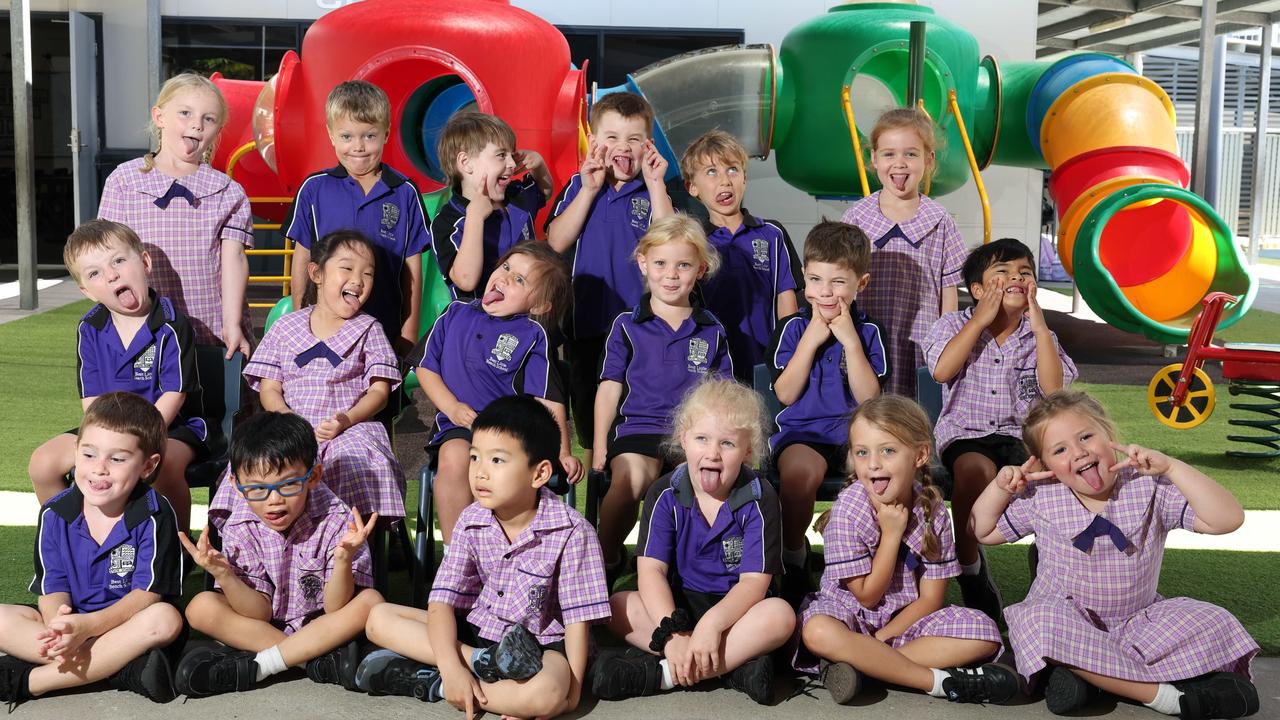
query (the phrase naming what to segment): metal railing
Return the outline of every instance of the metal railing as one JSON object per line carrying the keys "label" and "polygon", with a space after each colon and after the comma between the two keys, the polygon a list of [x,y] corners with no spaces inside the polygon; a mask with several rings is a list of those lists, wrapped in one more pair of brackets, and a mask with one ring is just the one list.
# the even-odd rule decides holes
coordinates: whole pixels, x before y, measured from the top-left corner
{"label": "metal railing", "polygon": [[[1249,208],[1250,159],[1253,128],[1224,128],[1218,190],[1218,200],[1215,208],[1238,238],[1247,236],[1250,212],[1261,213],[1261,235],[1273,245],[1280,237],[1280,130],[1268,132],[1262,147],[1263,167],[1268,170],[1262,174],[1263,189],[1261,207]],[[1178,128],[1176,132],[1179,154],[1189,165],[1193,145],[1192,128]]]}
{"label": "metal railing", "polygon": [[[245,251],[246,255],[252,257],[274,257],[278,256],[283,258],[281,275],[250,275],[247,281],[251,284],[280,284],[282,298],[291,294],[292,257],[294,253],[293,242],[285,236],[283,248],[261,249],[250,249]],[[227,163],[226,174],[233,179],[236,166],[243,156],[256,149],[256,144],[250,140],[232,152]],[[248,197],[251,204],[291,204],[295,198],[287,196]],[[265,223],[255,222],[252,226],[254,230],[280,230],[281,223]],[[249,302],[249,308],[272,308],[277,303]]]}

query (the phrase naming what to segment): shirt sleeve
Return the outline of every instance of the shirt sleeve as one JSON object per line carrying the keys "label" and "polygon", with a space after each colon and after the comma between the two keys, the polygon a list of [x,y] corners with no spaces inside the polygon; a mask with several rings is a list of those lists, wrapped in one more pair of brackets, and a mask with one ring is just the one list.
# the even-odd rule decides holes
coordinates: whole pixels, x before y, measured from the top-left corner
{"label": "shirt sleeve", "polygon": [[653,558],[670,566],[674,564],[677,526],[675,516],[675,503],[674,491],[671,487],[671,474],[663,476],[653,483],[646,495],[637,538],[636,555]]}
{"label": "shirt sleeve", "polygon": [[947,345],[963,326],[963,312],[953,312],[942,316],[934,322],[927,335],[924,344],[924,352],[927,365],[931,372],[934,371]]}
{"label": "shirt sleeve", "polygon": [[153,500],[158,502],[158,511],[149,518],[150,532],[143,533],[137,548],[132,588],[158,594],[164,597],[180,597],[183,593],[183,551],[179,543],[176,516],[167,499],[155,492]]}
{"label": "shirt sleeve", "polygon": [[890,359],[883,342],[884,332],[878,323],[868,318],[859,324],[859,336],[861,340],[864,352],[870,366],[882,383],[887,379],[890,373]]}
{"label": "shirt sleeve", "polygon": [[1195,513],[1188,501],[1173,483],[1165,475],[1154,478],[1154,490],[1155,495],[1153,512],[1160,521],[1163,528],[1167,531],[1180,528],[1190,531],[1194,530]]}
{"label": "shirt sleeve", "polygon": [[444,280],[457,298],[457,292],[449,278],[450,271],[459,251],[464,229],[465,214],[459,211],[452,202],[446,202],[439,210],[431,225],[430,235],[433,252]]}
{"label": "shirt sleeve", "polygon": [[443,354],[446,338],[449,334],[449,327],[453,321],[456,304],[451,303],[445,310],[434,324],[428,336],[420,366],[439,375],[443,375],[442,368]]}
{"label": "shirt sleeve", "polygon": [[285,375],[284,363],[293,359],[285,357],[288,344],[285,335],[288,331],[287,327],[290,323],[290,314],[278,319],[266,333],[261,342],[244,366],[242,373],[251,388],[255,391],[260,391],[262,380],[267,379],[283,382]]}
{"label": "shirt sleeve", "polygon": [[714,354],[709,365],[710,369],[726,379],[734,379],[734,371],[727,333],[722,325],[717,324],[718,334]]}
{"label": "shirt sleeve", "polygon": [[192,393],[200,390],[200,381],[197,369],[194,333],[184,317],[176,313],[174,319],[167,323],[170,332],[161,345],[157,359],[159,387],[161,393],[173,392]]}
{"label": "shirt sleeve", "polygon": [[942,248],[941,287],[945,288],[963,285],[962,269],[966,256],[966,250],[963,239],[954,221],[949,214],[945,214],[937,227],[941,233]]}
{"label": "shirt sleeve", "polygon": [[364,364],[364,381],[367,388],[375,380],[385,380],[391,382],[391,389],[398,387],[402,380],[396,356],[380,323],[371,322],[362,340]]}
{"label": "shirt sleeve", "polygon": [[1062,365],[1063,375],[1063,387],[1065,388],[1078,378],[1078,371],[1072,359],[1066,353],[1058,339],[1055,333],[1049,332],[1052,338],[1058,355]]}
{"label": "shirt sleeve", "polygon": [[769,353],[772,379],[775,383],[790,362],[794,355],[795,349],[805,329],[804,315],[797,313],[785,319],[775,330]]}
{"label": "shirt sleeve", "polygon": [[846,489],[837,499],[830,509],[827,524],[823,532],[826,570],[842,582],[849,579],[866,575],[870,573],[872,561],[872,552],[863,533],[859,532],[855,501],[851,490]]}
{"label": "shirt sleeve", "polygon": [[931,526],[938,541],[938,550],[937,559],[923,558],[924,569],[923,578],[928,579],[944,579],[958,576],[960,572],[955,545],[953,526],[946,508],[942,503],[938,503],[934,510]]}
{"label": "shirt sleeve", "polygon": [[749,513],[744,517],[742,562],[739,567],[739,573],[767,573],[773,575],[783,574],[782,561],[782,548],[780,530],[780,503],[769,482],[762,479],[756,479],[761,488],[761,497],[751,504],[754,511]]}
{"label": "shirt sleeve", "polygon": [[[560,383],[554,383],[551,378],[552,370],[549,357],[549,344],[545,333],[540,329],[533,335],[534,341],[526,353],[521,367],[515,378],[512,390],[515,394],[526,394],[557,402],[563,402],[563,398],[550,397],[554,388],[558,388]],[[530,324],[537,324],[530,320]]]}
{"label": "shirt sleeve", "polygon": [[779,295],[789,290],[798,290],[803,283],[797,275],[799,266],[791,240],[785,228],[774,220],[770,222],[778,228],[779,234],[777,239],[778,245],[776,254],[777,270],[775,280],[774,294]]}
{"label": "shirt sleeve", "polygon": [[556,581],[562,624],[566,627],[574,623],[607,621],[611,616],[608,589],[598,537],[589,524],[583,522],[575,526],[566,543]]}
{"label": "shirt sleeve", "polygon": [[535,178],[530,172],[521,182],[508,186],[505,196],[509,204],[519,207],[527,211],[532,215],[536,214],[540,209],[546,205],[547,199],[542,192]]}
{"label": "shirt sleeve", "polygon": [[88,322],[81,321],[78,328],[77,351],[77,378],[78,390],[81,398],[95,397],[109,391],[102,376],[100,364],[96,355],[96,346],[94,342],[94,330]]}
{"label": "shirt sleeve", "polygon": [[468,610],[474,606],[482,588],[476,554],[468,529],[463,525],[466,511],[455,525],[452,535],[452,541],[436,573],[429,596],[429,602],[437,602],[446,604],[459,610]]}
{"label": "shirt sleeve", "polygon": [[40,511],[34,549],[34,562],[35,574],[29,588],[31,592],[42,596],[61,592],[70,593],[71,589],[64,563],[70,556],[65,547],[63,531],[65,526],[63,520],[50,506],[46,505]]}
{"label": "shirt sleeve", "polygon": [[238,242],[252,249],[254,242],[251,208],[247,197],[241,185],[234,181],[230,181],[223,193],[228,205],[228,213],[219,232],[219,238]]}
{"label": "shirt sleeve", "polygon": [[560,191],[552,204],[544,226],[544,232],[553,220],[566,210],[568,206],[576,197],[581,188],[581,180],[579,174],[574,174]]}
{"label": "shirt sleeve", "polygon": [[615,318],[605,343],[599,376],[599,380],[609,380],[621,383],[625,382],[626,371],[632,360],[632,348],[624,326],[626,321],[627,313],[623,313]]}
{"label": "shirt sleeve", "polygon": [[284,235],[300,246],[309,250],[317,239],[315,236],[316,222],[314,215],[314,207],[315,195],[312,183],[304,181],[282,225],[285,230]]}
{"label": "shirt sleeve", "polygon": [[121,177],[126,171],[123,165],[118,167],[108,176],[101,193],[100,202],[97,214],[99,218],[127,224],[128,214],[127,202],[128,198],[128,191],[124,188]]}
{"label": "shirt sleeve", "polygon": [[996,528],[1004,538],[1006,542],[1012,543],[1028,535],[1034,534],[1034,500],[1038,486],[1030,485],[1021,493],[1012,497],[1008,505],[997,521]]}
{"label": "shirt sleeve", "polygon": [[421,254],[431,247],[431,238],[429,222],[427,217],[420,190],[410,180],[404,184],[410,189],[412,197],[405,198],[404,209],[406,216],[406,258]]}

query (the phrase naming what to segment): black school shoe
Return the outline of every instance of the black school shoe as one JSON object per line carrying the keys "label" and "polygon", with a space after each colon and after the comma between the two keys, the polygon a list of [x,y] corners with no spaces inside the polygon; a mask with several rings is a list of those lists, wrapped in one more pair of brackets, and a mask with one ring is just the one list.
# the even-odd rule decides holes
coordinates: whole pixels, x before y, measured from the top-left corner
{"label": "black school shoe", "polygon": [[617,700],[640,696],[654,695],[660,691],[662,680],[661,658],[635,648],[628,648],[625,652],[597,660],[593,667],[592,690],[596,697],[605,700]]}
{"label": "black school shoe", "polygon": [[1009,667],[995,663],[988,663],[976,668],[948,668],[942,671],[951,676],[943,680],[942,687],[947,699],[952,702],[963,703],[1003,703],[1013,698],[1020,688],[1017,674]]}
{"label": "black school shoe", "polygon": [[862,674],[850,664],[842,662],[828,662],[824,661],[820,668],[819,677],[820,681],[830,694],[833,701],[839,705],[845,705],[849,703],[861,692],[863,684]]}
{"label": "black school shoe", "polygon": [[10,713],[22,702],[31,698],[28,687],[28,678],[30,673],[37,665],[12,656],[0,656],[0,702],[6,703]]}
{"label": "black school shoe", "polygon": [[442,680],[438,669],[386,649],[377,649],[361,660],[357,669],[355,681],[358,689],[376,695],[389,695],[413,697],[426,702],[436,702],[442,699]]}
{"label": "black school shoe", "polygon": [[798,610],[800,605],[808,595],[816,590],[810,574],[807,567],[784,564],[784,572],[781,578],[781,591],[780,595],[794,610]]}
{"label": "black school shoe", "polygon": [[1001,595],[990,574],[985,554],[980,551],[980,571],[975,575],[967,575],[961,574],[957,579],[961,590],[963,601],[966,607],[979,610],[1002,626],[1004,622],[1002,612],[1003,604]]}
{"label": "black school shoe", "polygon": [[168,658],[161,649],[153,649],[131,661],[109,678],[109,685],[119,690],[132,691],[157,703],[168,703],[176,697],[173,680],[173,675]]}
{"label": "black school shoe", "polygon": [[257,666],[254,661],[255,653],[235,650],[224,647],[201,646],[187,652],[180,661],[174,675],[176,691],[190,698],[195,698],[253,689],[256,685]]}
{"label": "black school shoe", "polygon": [[774,676],[773,660],[768,653],[751,659],[729,673],[726,679],[726,684],[731,688],[747,695],[758,704],[767,705],[772,701],[772,688]]}
{"label": "black school shoe", "polygon": [[1085,707],[1100,698],[1101,691],[1064,666],[1055,666],[1049,676],[1045,691],[1046,708],[1055,715],[1063,715],[1074,712]]}
{"label": "black school shoe", "polygon": [[356,674],[360,659],[358,642],[354,639],[349,642],[325,654],[312,659],[305,664],[306,676],[314,682],[324,684],[338,684],[348,690],[356,690]]}
{"label": "black school shoe", "polygon": [[1207,720],[1211,718],[1240,718],[1255,714],[1259,709],[1259,701],[1256,688],[1245,676],[1236,673],[1215,672],[1187,681],[1173,684],[1184,693],[1179,701],[1182,720]]}
{"label": "black school shoe", "polygon": [[477,676],[482,680],[492,683],[503,679],[518,680],[525,680],[534,676],[542,669],[542,658],[543,650],[533,635],[522,625],[516,624],[511,626],[498,644],[482,650],[480,658],[474,663]]}

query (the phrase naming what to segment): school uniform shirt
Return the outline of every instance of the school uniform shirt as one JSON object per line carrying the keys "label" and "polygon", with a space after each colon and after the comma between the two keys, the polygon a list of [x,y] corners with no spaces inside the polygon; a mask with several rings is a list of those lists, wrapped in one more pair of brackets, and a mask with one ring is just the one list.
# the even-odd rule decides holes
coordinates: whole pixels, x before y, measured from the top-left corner
{"label": "school uniform shirt", "polygon": [[[899,561],[879,603],[873,608],[865,608],[846,586],[850,579],[870,574],[873,560],[880,546],[881,531],[874,507],[862,484],[855,481],[843,490],[831,507],[828,523],[823,533],[825,565],[818,592],[810,594],[803,604],[800,616],[801,627],[816,615],[826,615],[841,621],[853,631],[871,636],[885,626],[904,608],[919,599],[919,581],[945,579],[959,575],[951,521],[945,507],[939,505],[934,511],[931,526],[940,547],[934,560],[924,554],[925,529],[929,521],[923,508],[912,503],[907,527],[898,549]],[[1000,644],[1001,637],[996,623],[980,611],[968,608],[946,606],[918,620],[890,643],[895,649],[921,637],[944,637],[982,640]],[[806,672],[817,672],[819,662],[805,653],[798,653],[796,669]],[[913,498],[924,490],[917,481],[913,486]],[[991,657],[999,656],[999,649]]]}
{"label": "school uniform shirt", "polygon": [[605,345],[600,379],[620,382],[624,388],[613,429],[613,439],[632,435],[669,433],[675,408],[686,391],[712,373],[732,378],[733,370],[725,330],[713,314],[699,306],[674,331],[667,322],[652,312],[650,295],[646,294],[635,308],[616,317]]}
{"label": "school uniform shirt", "polygon": [[[479,412],[495,399],[512,395],[527,394],[557,402],[563,402],[563,393],[552,377],[547,332],[526,314],[501,318],[490,316],[482,308],[479,300],[468,302],[455,301],[446,308],[431,330],[420,366],[439,375],[457,399]],[[430,444],[438,444],[446,433],[457,428],[442,411],[436,415],[437,431]]]}
{"label": "school uniform shirt", "polygon": [[[1001,434],[1021,439],[1022,426],[1032,404],[1043,396],[1037,373],[1036,340],[1029,319],[1023,316],[1018,326],[1002,344],[997,343],[988,329],[983,330],[962,370],[943,386],[943,406],[934,430],[939,455],[955,440]],[[933,371],[947,345],[973,316],[973,307],[942,316],[934,325],[924,342],[928,366]],[[1064,388],[1077,378],[1077,368],[1058,342],[1056,335],[1050,332],[1062,367]]]}
{"label": "school uniform shirt", "polygon": [[380,176],[367,195],[358,181],[341,165],[312,174],[304,180],[282,226],[286,236],[310,251],[318,240],[336,230],[358,230],[374,244],[376,265],[373,291],[363,310],[376,318],[389,338],[398,338],[409,308],[403,307],[404,280],[402,274],[406,259],[420,254],[430,245],[430,235],[420,193],[413,181],[383,163]]}
{"label": "school uniform shirt", "polygon": [[439,268],[454,299],[469,300],[480,296],[500,257],[518,243],[535,239],[534,217],[547,202],[534,177],[530,174],[525,177],[511,182],[506,188],[504,206],[493,210],[484,222],[482,268],[474,291],[459,291],[449,276],[462,243],[469,201],[456,186],[448,203],[441,207],[431,224],[431,243]]}
{"label": "school uniform shirt", "polygon": [[[350,410],[376,379],[389,382],[392,391],[402,382],[396,358],[384,332],[373,317],[362,312],[347,320],[335,334],[321,341],[311,333],[310,322],[313,306],[282,316],[272,326],[242,372],[251,389],[260,392],[263,379],[280,382],[285,403],[314,427],[338,413]],[[320,442],[318,461],[324,462],[323,481],[345,504],[358,508],[365,517],[376,511],[383,518],[404,518],[405,479],[384,425],[373,419],[352,425],[333,439]],[[224,517],[244,501],[231,482],[221,482],[209,512]]]}
{"label": "school uniform shirt", "polygon": [[646,495],[636,550],[637,555],[659,560],[669,566],[668,578],[676,578],[686,590],[724,596],[744,573],[782,574],[779,501],[773,487],[744,465],[724,503],[720,507],[713,523],[708,523],[702,513],[685,463],[653,483]]}
{"label": "school uniform shirt", "polygon": [[789,290],[796,291],[800,284],[796,274],[798,269],[790,239],[783,227],[775,221],[758,219],[743,208],[743,225],[735,231],[703,221],[709,243],[719,254],[722,265],[716,274],[700,281],[699,286],[706,305],[724,324],[728,332],[735,367],[742,376],[749,379],[755,365],[763,363],[777,323],[777,296]]}
{"label": "school uniform shirt", "polygon": [[[282,533],[266,525],[253,511],[248,502],[238,504],[222,529],[223,552],[239,579],[254,590],[269,596],[272,608],[272,622],[287,634],[292,634],[324,612],[324,590],[334,569],[334,550],[339,540],[346,535],[352,510],[321,482],[310,489],[304,509],[289,528]],[[355,585],[359,588],[373,587],[370,555],[366,544],[353,555],[351,565]]]}
{"label": "school uniform shirt", "polygon": [[[648,230],[651,220],[651,199],[643,178],[638,177],[616,188],[609,182],[595,194],[580,234],[572,248],[572,278],[574,293],[574,307],[567,330],[570,339],[586,339],[602,337],[608,333],[611,321],[621,312],[636,305],[644,293],[646,286],[635,259],[636,244]],[[552,205],[547,224],[566,211],[582,189],[581,177],[576,173],[560,192]]]}
{"label": "school uniform shirt", "polygon": [[179,542],[176,516],[168,501],[145,484],[139,482],[128,497],[123,514],[101,545],[92,537],[83,514],[84,496],[75,484],[48,501],[41,509],[37,527],[34,556],[35,574],[30,586],[30,591],[42,596],[57,593],[69,593],[71,608],[80,613],[94,612],[112,605],[135,589],[155,593],[170,601],[181,598],[184,555]]}
{"label": "school uniform shirt", "polygon": [[880,209],[878,191],[857,202],[844,213],[841,221],[860,227],[872,242],[870,269],[871,282],[858,298],[866,313],[878,319],[885,330],[890,366],[893,370],[886,388],[888,392],[916,398],[916,369],[924,364],[924,340],[939,315],[942,289],[963,284],[962,269],[966,254],[965,245],[952,218],[940,204],[923,195],[915,217],[902,223],[896,223],[884,216]]}
{"label": "school uniform shirt", "polygon": [[594,528],[573,508],[565,504],[546,486],[538,493],[536,514],[531,524],[510,542],[493,512],[474,502],[464,509],[455,526],[451,542],[433,582],[428,602],[444,603],[460,611],[468,611],[467,621],[476,627],[479,637],[498,642],[510,627],[521,624],[544,646],[564,640],[565,630],[571,624],[606,622],[611,616],[608,591],[598,539]]}
{"label": "school uniform shirt", "polygon": [[[223,345],[221,256],[223,240],[236,241],[251,249],[254,243],[250,204],[241,185],[204,163],[193,173],[177,179],[158,170],[144,171],[141,157],[118,166],[108,177],[101,194],[98,217],[128,225],[140,238],[152,261],[148,284],[161,296],[171,298],[179,312],[189,320],[199,344]],[[243,337],[253,337],[246,303],[240,310]]]}
{"label": "school uniform shirt", "polygon": [[1178,528],[1193,530],[1195,514],[1186,498],[1167,477],[1142,475],[1136,468],[1122,468],[1104,511],[1097,515],[1086,508],[1066,485],[1056,482],[1036,483],[1013,498],[995,526],[1008,543],[1034,533],[1039,551],[1039,569],[1024,601],[1004,608],[1019,673],[1027,678],[1050,663],[1069,665],[1106,676],[1139,682],[1175,682],[1218,670],[1250,674],[1250,662],[1260,648],[1230,611],[1187,597],[1164,599],[1157,591],[1167,533]]}
{"label": "school uniform shirt", "polygon": [[[776,453],[788,445],[796,443],[818,443],[839,446],[847,443],[849,416],[858,405],[850,389],[845,348],[833,335],[824,342],[815,354],[804,390],[794,403],[785,407],[777,416],[778,431],[770,439],[770,453]],[[796,348],[812,320],[811,309],[805,308],[783,320],[775,336],[769,359],[774,383],[793,359]],[[879,325],[865,315],[855,304],[850,309],[863,352],[872,370],[883,384],[889,372],[887,353],[883,341],[883,332]]]}
{"label": "school uniform shirt", "polygon": [[124,391],[138,395],[153,404],[167,392],[187,393],[183,405],[171,426],[184,426],[202,441],[208,441],[208,426],[202,415],[204,411],[201,387],[196,363],[195,340],[192,329],[168,297],[160,297],[152,290],[148,292],[152,309],[126,348],[115,326],[110,311],[102,304],[95,305],[80,320],[77,339],[77,382],[80,398],[95,397],[114,391]]}

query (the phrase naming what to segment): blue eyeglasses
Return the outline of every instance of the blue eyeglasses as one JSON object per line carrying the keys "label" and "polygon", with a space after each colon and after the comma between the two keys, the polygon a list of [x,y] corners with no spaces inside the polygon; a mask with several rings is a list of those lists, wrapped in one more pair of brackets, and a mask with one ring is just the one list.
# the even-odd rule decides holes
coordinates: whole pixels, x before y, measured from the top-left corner
{"label": "blue eyeglasses", "polygon": [[273,490],[282,497],[289,497],[298,495],[302,493],[309,478],[315,469],[315,465],[312,465],[305,475],[301,477],[282,480],[274,483],[266,484],[255,484],[247,485],[241,484],[236,479],[236,487],[247,500],[257,502],[267,500]]}

